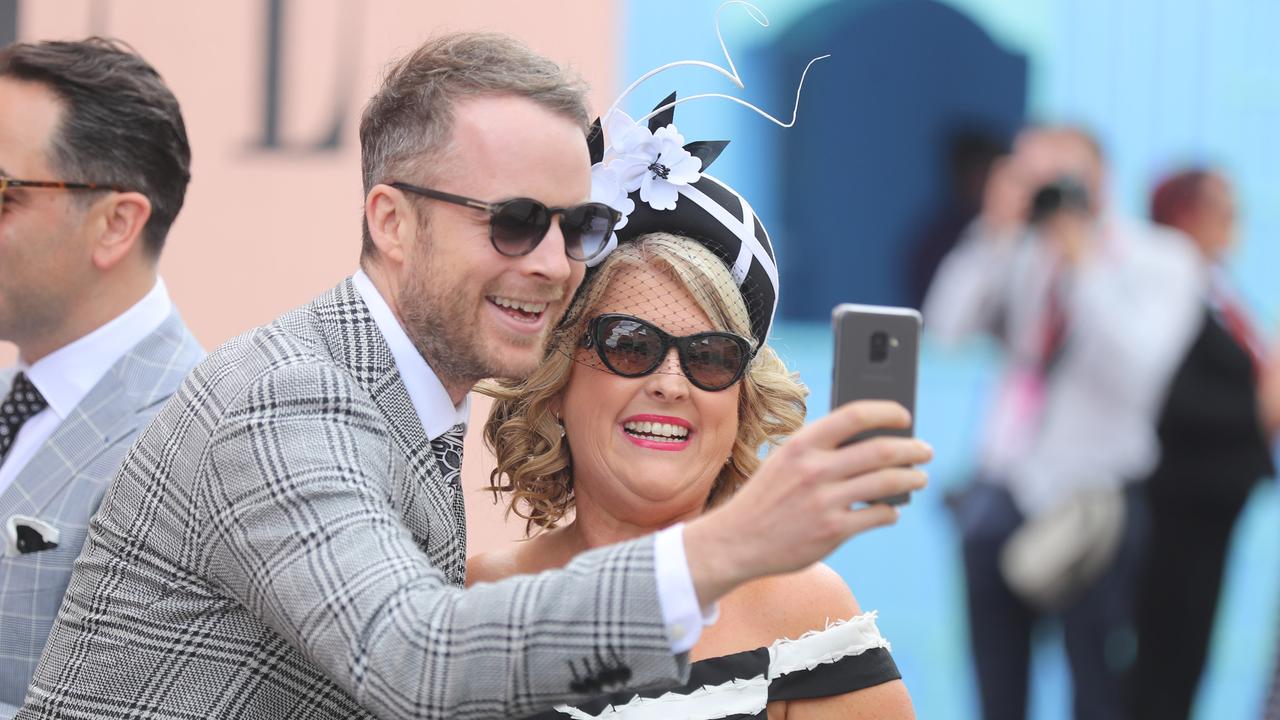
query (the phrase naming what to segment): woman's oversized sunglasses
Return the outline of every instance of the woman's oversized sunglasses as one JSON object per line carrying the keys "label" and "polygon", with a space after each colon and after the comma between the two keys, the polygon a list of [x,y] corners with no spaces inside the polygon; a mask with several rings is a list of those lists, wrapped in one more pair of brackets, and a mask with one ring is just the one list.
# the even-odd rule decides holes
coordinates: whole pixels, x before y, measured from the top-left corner
{"label": "woman's oversized sunglasses", "polygon": [[528,198],[516,198],[492,203],[401,182],[390,182],[390,186],[412,194],[488,212],[490,216],[490,237],[492,245],[500,254],[511,257],[523,256],[533,251],[544,238],[555,215],[561,215],[560,225],[565,244],[566,255],[573,260],[584,261],[593,259],[604,250],[616,224],[622,219],[620,212],[603,203],[589,202],[566,208],[549,207],[536,200]]}
{"label": "woman's oversized sunglasses", "polygon": [[677,337],[642,319],[625,314],[609,313],[590,319],[583,345],[595,349],[601,361],[611,372],[624,377],[640,377],[651,373],[660,367],[671,348],[676,348],[682,370],[692,385],[706,391],[721,391],[731,386],[743,376],[754,354],[752,342],[732,333],[712,331]]}

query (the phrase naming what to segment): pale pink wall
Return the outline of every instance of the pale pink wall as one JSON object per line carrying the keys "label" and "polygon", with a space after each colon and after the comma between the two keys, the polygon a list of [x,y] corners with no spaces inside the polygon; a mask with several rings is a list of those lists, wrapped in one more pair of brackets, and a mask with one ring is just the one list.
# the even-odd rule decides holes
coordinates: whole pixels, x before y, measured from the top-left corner
{"label": "pale pink wall", "polygon": [[[170,0],[21,0],[19,9],[20,39],[79,38],[94,32],[127,40],[162,73],[182,104],[193,151],[193,181],[161,262],[161,271],[186,321],[208,349],[317,295],[356,268],[362,200],[357,132],[359,113],[386,63],[437,31],[486,29],[514,34],[542,53],[576,68],[592,85],[595,108],[604,108],[615,94],[619,12],[615,3],[578,0],[490,0],[463,2],[408,0],[292,0],[285,3],[281,136],[293,145],[306,146],[327,130],[339,106],[345,123],[339,148],[324,153],[301,149],[265,152],[254,146],[263,125],[268,0],[222,0],[218,2],[174,2]],[[521,523],[503,525],[500,511],[477,489],[486,486],[491,460],[482,456],[478,431],[489,403],[476,397],[464,465],[473,552],[518,536]],[[13,361],[12,346],[0,346],[0,367]]]}

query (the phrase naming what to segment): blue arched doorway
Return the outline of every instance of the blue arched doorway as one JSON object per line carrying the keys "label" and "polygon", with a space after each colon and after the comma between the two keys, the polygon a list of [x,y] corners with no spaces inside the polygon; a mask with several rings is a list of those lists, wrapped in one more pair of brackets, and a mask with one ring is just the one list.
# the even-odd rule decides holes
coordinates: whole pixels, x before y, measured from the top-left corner
{"label": "blue arched doorway", "polygon": [[796,319],[826,319],[834,304],[844,301],[909,305],[908,273],[914,236],[947,191],[948,181],[944,159],[958,129],[977,128],[1006,141],[1025,119],[1027,59],[1003,49],[975,22],[957,10],[930,0],[832,3],[795,22],[775,45],[758,48],[753,59],[760,66],[799,68],[818,48],[833,55],[813,70],[804,90],[802,125],[778,138],[783,248],[781,315]]}

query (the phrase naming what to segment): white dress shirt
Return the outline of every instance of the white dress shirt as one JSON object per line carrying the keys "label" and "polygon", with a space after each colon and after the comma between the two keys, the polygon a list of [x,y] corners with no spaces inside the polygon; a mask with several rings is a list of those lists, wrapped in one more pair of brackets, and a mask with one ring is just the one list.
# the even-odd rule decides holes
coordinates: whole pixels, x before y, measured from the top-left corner
{"label": "white dress shirt", "polygon": [[26,374],[48,403],[47,407],[29,418],[22,426],[0,468],[0,493],[3,493],[59,426],[120,358],[159,327],[174,310],[162,278],[157,278],[156,284],[142,299],[123,313],[93,331],[29,365],[19,358],[18,369]]}
{"label": "white dress shirt", "polygon": [[[367,306],[371,316],[386,341],[394,359],[411,402],[429,439],[435,439],[457,424],[466,425],[470,408],[468,396],[455,406],[439,379],[415,347],[397,318],[363,269],[355,271],[352,279],[354,287]],[[705,615],[699,605],[689,570],[683,544],[683,524],[679,524],[655,534],[655,574],[661,609],[673,653],[680,654],[689,651],[700,637],[704,625],[714,622],[717,615],[715,605]]]}
{"label": "white dress shirt", "polygon": [[[1207,280],[1195,249],[1183,235],[1166,229],[1110,218],[1099,224],[1099,248],[1061,276],[1056,250],[1038,238],[992,238],[976,223],[940,267],[925,304],[926,328],[938,339],[952,342],[996,328],[1006,353],[1006,366],[990,414],[980,460],[984,479],[1006,485],[1020,510],[1029,517],[1048,511],[1083,487],[1114,486],[1144,478],[1153,470],[1160,454],[1156,425],[1169,382],[1197,333]],[[1067,320],[1066,342],[1047,376],[1042,369],[1048,296],[1056,291]]]}

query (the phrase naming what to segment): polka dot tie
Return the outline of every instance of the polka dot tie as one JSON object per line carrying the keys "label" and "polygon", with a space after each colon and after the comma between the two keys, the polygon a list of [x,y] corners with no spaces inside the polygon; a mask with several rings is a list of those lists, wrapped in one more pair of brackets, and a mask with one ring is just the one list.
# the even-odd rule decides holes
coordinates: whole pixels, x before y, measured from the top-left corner
{"label": "polka dot tie", "polygon": [[0,404],[0,461],[3,461],[22,425],[31,417],[47,407],[47,403],[39,391],[25,374],[20,372],[15,377],[7,395]]}

